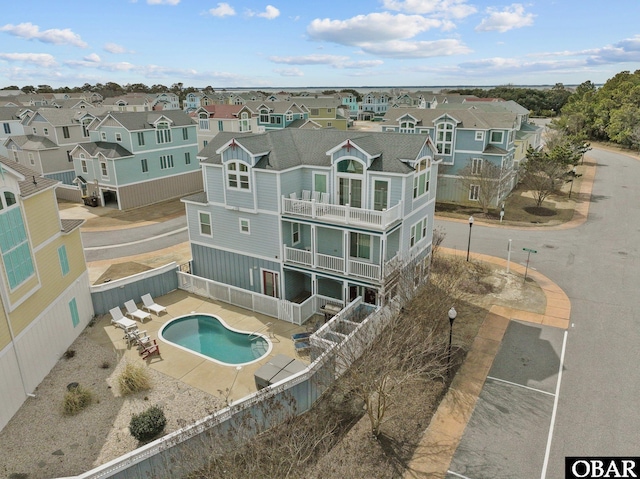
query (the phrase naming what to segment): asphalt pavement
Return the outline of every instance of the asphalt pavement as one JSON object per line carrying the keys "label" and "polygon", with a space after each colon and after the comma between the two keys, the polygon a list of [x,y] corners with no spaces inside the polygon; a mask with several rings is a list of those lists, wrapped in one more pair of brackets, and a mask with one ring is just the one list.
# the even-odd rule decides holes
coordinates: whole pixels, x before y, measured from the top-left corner
{"label": "asphalt pavement", "polygon": [[[533,432],[529,439],[537,454],[540,444],[545,443],[543,461],[525,465],[519,473],[512,466],[522,460],[516,453],[520,448],[529,451],[530,447],[510,448],[506,440],[502,459],[493,458],[491,476],[458,473],[453,468],[451,477],[505,477],[559,479],[564,477],[565,456],[640,456],[638,397],[640,393],[640,381],[635,370],[639,358],[640,324],[638,313],[640,274],[638,266],[640,239],[640,210],[634,207],[640,203],[640,163],[636,158],[620,153],[594,148],[584,161],[597,163],[587,222],[574,228],[546,228],[516,229],[488,227],[475,223],[471,235],[471,251],[506,259],[508,240],[512,239],[511,262],[524,263],[528,257],[524,248],[537,250],[531,257],[530,267],[542,273],[564,290],[572,304],[560,385],[554,398],[555,412],[553,418],[542,415],[532,422],[523,417],[513,423],[509,411],[494,415],[491,421],[470,422],[469,437],[475,436],[478,442],[471,446],[466,431],[461,443],[468,455],[470,446],[477,451],[489,450],[497,437],[511,434],[513,443],[527,431]],[[496,403],[497,397],[513,397],[515,406],[520,400],[531,409],[530,399],[542,410],[548,410],[549,399],[541,393],[518,387],[508,395],[500,381],[489,380],[481,394],[480,406]],[[446,221],[436,221],[447,232],[443,246],[466,251],[469,235],[469,224]],[[462,451],[454,457],[451,466],[461,471],[469,457]],[[477,433],[474,424],[488,426],[494,422],[500,434],[487,428],[486,434]]]}

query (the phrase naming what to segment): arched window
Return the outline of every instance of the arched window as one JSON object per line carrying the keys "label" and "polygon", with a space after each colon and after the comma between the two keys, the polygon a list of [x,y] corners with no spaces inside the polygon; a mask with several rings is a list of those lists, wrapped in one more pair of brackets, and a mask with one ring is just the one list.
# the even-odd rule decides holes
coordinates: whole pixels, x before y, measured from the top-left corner
{"label": "arched window", "polygon": [[168,122],[159,122],[156,126],[156,136],[158,144],[167,143],[171,143],[171,131]]}
{"label": "arched window", "polygon": [[339,173],[362,174],[364,173],[364,169],[363,164],[355,160],[341,160],[337,166],[337,170]]}
{"label": "arched window", "polygon": [[227,164],[227,170],[228,188],[244,190],[249,190],[250,188],[249,173],[248,166],[244,163],[237,161],[232,161]]}
{"label": "arched window", "polygon": [[454,127],[453,123],[448,122],[444,122],[436,125],[436,139],[435,143],[438,153],[446,155],[451,155],[453,151],[452,144],[453,146],[453,133]]}

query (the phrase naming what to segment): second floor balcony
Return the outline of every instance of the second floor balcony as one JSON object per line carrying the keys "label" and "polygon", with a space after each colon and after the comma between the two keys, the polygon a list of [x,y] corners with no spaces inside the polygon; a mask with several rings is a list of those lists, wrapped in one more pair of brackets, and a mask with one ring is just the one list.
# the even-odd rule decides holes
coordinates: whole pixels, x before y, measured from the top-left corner
{"label": "second floor balcony", "polygon": [[383,269],[380,264],[374,263],[357,258],[351,257],[336,256],[318,253],[308,250],[289,247],[284,245],[284,259],[286,263],[302,266],[320,271],[335,273],[346,276],[356,277],[368,280],[379,281],[382,279]]}
{"label": "second floor balcony", "polygon": [[402,208],[402,201],[389,209],[376,210],[360,208],[355,208],[348,205],[340,205],[332,204],[314,199],[302,199],[282,197],[282,214],[303,217],[329,223],[341,225],[351,225],[364,227],[383,231],[394,225],[401,220]]}

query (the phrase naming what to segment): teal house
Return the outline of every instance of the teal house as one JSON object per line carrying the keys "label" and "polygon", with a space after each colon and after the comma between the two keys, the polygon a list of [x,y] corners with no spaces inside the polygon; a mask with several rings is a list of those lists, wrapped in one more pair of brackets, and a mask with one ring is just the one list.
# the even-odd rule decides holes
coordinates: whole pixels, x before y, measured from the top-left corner
{"label": "teal house", "polygon": [[78,144],[71,152],[75,175],[74,183],[81,191],[83,197],[95,204],[123,209],[129,209],[151,204],[202,190],[202,177],[197,157],[198,153],[196,123],[188,114],[181,110],[168,110],[155,112],[112,112],[95,119],[88,127],[90,141]]}
{"label": "teal house", "polygon": [[518,125],[518,114],[505,109],[485,111],[472,105],[465,108],[454,109],[440,108],[391,108],[385,115],[385,122],[382,128],[383,132],[396,132],[414,134],[429,137],[433,142],[437,151],[436,157],[441,161],[438,174],[438,202],[470,204],[478,201],[480,185],[469,181],[461,181],[462,174],[469,171],[469,165],[473,165],[473,171],[481,171],[483,164],[490,163],[500,168],[502,177],[499,182],[500,188],[496,200],[495,207],[510,193],[517,183],[517,165],[514,161],[516,149],[516,136]]}

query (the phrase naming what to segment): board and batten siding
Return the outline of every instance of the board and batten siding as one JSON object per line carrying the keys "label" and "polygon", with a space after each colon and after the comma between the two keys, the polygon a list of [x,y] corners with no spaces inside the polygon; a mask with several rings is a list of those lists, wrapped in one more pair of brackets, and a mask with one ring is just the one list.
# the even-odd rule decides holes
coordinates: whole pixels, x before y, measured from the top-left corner
{"label": "board and batten siding", "polygon": [[200,170],[164,178],[156,179],[150,181],[122,187],[118,188],[119,204],[120,209],[129,209],[152,204],[179,197],[203,191],[202,175]]}
{"label": "board and batten siding", "polygon": [[193,274],[202,277],[254,292],[261,293],[261,268],[281,273],[281,263],[274,261],[268,261],[245,255],[221,250],[191,243]]}
{"label": "board and batten siding", "polygon": [[301,272],[284,269],[284,279],[286,299],[292,300],[299,296],[305,292],[311,292],[311,277],[309,274],[305,274]]}

